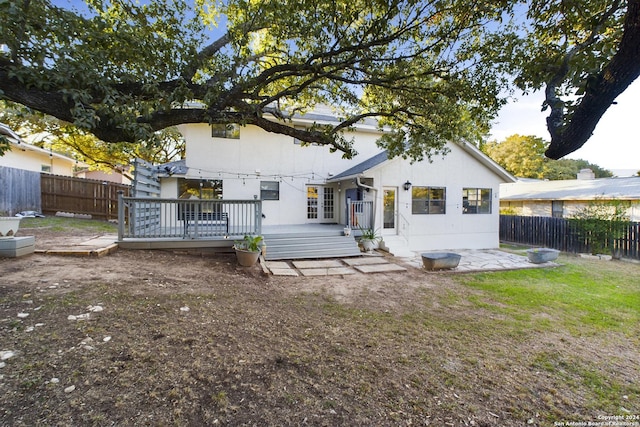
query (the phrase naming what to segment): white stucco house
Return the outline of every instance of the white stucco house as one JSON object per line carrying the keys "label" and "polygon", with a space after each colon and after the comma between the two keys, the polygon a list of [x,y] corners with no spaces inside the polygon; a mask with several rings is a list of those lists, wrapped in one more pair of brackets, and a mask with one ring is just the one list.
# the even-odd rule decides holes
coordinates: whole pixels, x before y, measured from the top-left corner
{"label": "white stucco house", "polygon": [[[183,125],[179,127],[186,141],[186,159],[158,167],[161,199],[184,199],[261,200],[262,230],[279,229],[307,224],[326,224],[349,225],[357,232],[358,227],[375,228],[385,240],[381,245],[392,252],[469,248],[474,249],[499,247],[499,187],[501,183],[514,182],[514,178],[470,143],[448,143],[449,152],[445,157],[435,156],[432,161],[411,162],[401,158],[390,159],[375,143],[382,134],[373,123],[360,123],[344,136],[351,139],[358,154],[352,159],[343,159],[339,152],[332,153],[324,146],[301,144],[292,137],[269,133],[257,127],[222,126],[203,124]],[[334,120],[330,114],[315,113],[294,120],[291,126],[310,126],[314,123],[331,124]]]}

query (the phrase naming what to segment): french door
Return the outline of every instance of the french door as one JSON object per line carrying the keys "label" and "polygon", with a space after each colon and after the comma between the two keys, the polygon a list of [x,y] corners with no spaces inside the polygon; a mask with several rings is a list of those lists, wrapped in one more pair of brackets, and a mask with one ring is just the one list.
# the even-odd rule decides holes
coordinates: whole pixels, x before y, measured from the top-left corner
{"label": "french door", "polygon": [[335,222],[335,202],[334,189],[331,187],[316,185],[307,185],[307,221],[311,223],[318,223]]}

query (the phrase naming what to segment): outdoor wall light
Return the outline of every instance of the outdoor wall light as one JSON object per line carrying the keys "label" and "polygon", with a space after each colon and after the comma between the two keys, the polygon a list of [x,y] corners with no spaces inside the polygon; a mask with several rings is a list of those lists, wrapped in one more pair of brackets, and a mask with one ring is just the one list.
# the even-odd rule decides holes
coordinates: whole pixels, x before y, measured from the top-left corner
{"label": "outdoor wall light", "polygon": [[411,188],[412,185],[410,181],[407,180],[403,185],[404,190],[407,191]]}

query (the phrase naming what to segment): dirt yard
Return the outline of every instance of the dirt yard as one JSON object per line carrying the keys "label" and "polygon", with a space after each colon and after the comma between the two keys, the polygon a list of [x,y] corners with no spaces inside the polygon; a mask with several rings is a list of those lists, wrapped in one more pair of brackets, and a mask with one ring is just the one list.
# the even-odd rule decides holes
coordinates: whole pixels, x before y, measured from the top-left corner
{"label": "dirt yard", "polygon": [[[574,336],[564,331],[521,330],[468,301],[478,293],[446,275],[429,275],[414,269],[402,273],[313,278],[264,276],[260,268],[238,268],[233,255],[204,255],[158,251],[120,251],[100,259],[35,255],[14,259],[0,258],[0,424],[16,426],[199,425],[271,425],[354,426],[385,425],[478,426],[549,426],[572,420],[597,421],[620,413],[621,404],[630,415],[640,415],[637,398],[621,388],[620,402],[600,402],[597,388],[585,383],[583,372],[590,370],[616,378],[621,384],[638,382],[640,362],[636,344],[621,336]],[[56,237],[40,230],[40,241]]]}

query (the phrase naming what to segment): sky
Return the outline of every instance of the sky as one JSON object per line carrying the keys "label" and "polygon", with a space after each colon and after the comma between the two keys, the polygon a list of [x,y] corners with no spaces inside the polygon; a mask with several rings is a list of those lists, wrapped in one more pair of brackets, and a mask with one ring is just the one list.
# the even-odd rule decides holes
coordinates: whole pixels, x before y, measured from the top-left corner
{"label": "sky", "polygon": [[[634,173],[640,170],[640,131],[636,126],[640,118],[640,79],[638,79],[623,93],[616,99],[617,105],[611,105],[598,124],[591,138],[585,143],[583,147],[567,156],[566,158],[583,159],[609,170],[632,169]],[[544,97],[542,91],[524,97],[503,107],[491,131],[491,140],[503,141],[506,137],[514,134],[539,136],[546,141],[550,141],[550,136],[546,128],[546,119],[548,111],[542,112],[541,107]]]}

